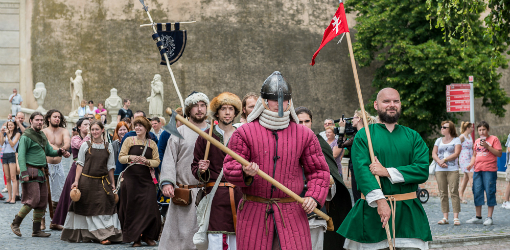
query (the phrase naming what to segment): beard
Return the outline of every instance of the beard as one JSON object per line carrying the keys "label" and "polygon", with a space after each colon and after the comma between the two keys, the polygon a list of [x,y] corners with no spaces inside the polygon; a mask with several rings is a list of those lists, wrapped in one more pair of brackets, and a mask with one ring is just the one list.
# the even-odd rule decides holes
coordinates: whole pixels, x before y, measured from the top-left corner
{"label": "beard", "polygon": [[204,114],[202,118],[199,118],[193,114],[190,114],[190,119],[193,120],[194,123],[201,123],[208,117],[205,115]]}
{"label": "beard", "polygon": [[389,115],[386,111],[381,111],[379,108],[377,111],[379,118],[379,119],[382,123],[386,123],[390,124],[395,123],[397,122],[401,113],[398,109],[390,109],[396,111],[396,114],[392,116],[393,115]]}
{"label": "beard", "polygon": [[220,122],[227,126],[233,123],[233,120],[232,120],[229,122],[226,121],[222,119],[219,119]]}
{"label": "beard", "polygon": [[59,127],[59,123],[55,124],[52,122],[50,122],[50,126],[54,128],[55,128]]}

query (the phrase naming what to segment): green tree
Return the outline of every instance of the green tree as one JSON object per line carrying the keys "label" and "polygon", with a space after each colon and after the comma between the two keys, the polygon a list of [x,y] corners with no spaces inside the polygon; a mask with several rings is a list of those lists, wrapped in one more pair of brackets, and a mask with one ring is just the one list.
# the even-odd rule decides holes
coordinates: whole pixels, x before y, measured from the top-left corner
{"label": "green tree", "polygon": [[477,14],[485,12],[486,16],[483,20],[486,27],[483,31],[485,35],[489,36],[496,52],[502,52],[507,50],[508,45],[510,45],[510,1],[506,0],[427,0],[427,4],[431,13],[427,17],[436,28],[440,28],[443,32],[444,39],[448,40],[457,33],[463,41],[469,40],[473,34],[472,26],[475,25],[467,16],[471,14]]}
{"label": "green tree", "polygon": [[[499,53],[494,56],[493,48],[488,39],[484,37],[482,23],[479,19],[479,14],[473,13],[466,15],[472,25],[473,34],[470,40],[462,42],[453,34],[449,42],[444,42],[442,30],[431,28],[426,16],[430,14],[426,0],[352,0],[347,2],[346,11],[351,12],[357,11],[356,40],[353,45],[357,61],[361,67],[371,65],[375,60],[383,63],[376,71],[373,86],[377,89],[392,87],[400,91],[402,106],[402,115],[398,123],[413,128],[425,138],[438,128],[441,121],[449,119],[456,121],[456,113],[446,113],[446,85],[453,83],[462,83],[467,82],[467,77],[472,74],[475,78],[475,97],[483,97],[483,106],[487,107],[491,112],[499,116],[504,116],[505,110],[503,106],[510,102],[504,90],[499,87],[498,81],[502,76],[493,69],[501,67],[507,67],[507,60]],[[371,105],[367,105],[367,109],[376,112]],[[376,97],[375,93],[372,100]]]}

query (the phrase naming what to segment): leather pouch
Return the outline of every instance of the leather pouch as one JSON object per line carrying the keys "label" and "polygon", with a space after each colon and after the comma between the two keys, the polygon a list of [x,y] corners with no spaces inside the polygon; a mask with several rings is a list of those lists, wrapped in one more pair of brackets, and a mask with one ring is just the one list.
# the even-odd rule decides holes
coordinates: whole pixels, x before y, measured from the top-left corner
{"label": "leather pouch", "polygon": [[174,197],[171,199],[174,204],[176,205],[183,206],[187,206],[191,204],[192,200],[191,191],[190,189],[180,188],[175,188],[174,193]]}

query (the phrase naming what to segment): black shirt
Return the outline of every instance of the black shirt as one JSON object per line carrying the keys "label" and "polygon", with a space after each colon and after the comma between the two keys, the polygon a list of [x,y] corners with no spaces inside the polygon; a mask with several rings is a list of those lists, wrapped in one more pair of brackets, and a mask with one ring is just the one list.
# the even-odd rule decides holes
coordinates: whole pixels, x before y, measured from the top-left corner
{"label": "black shirt", "polygon": [[131,119],[133,116],[133,114],[131,110],[129,109],[126,110],[122,108],[120,110],[119,108],[118,115],[120,115],[120,120],[125,119],[123,118],[127,118],[126,117]]}

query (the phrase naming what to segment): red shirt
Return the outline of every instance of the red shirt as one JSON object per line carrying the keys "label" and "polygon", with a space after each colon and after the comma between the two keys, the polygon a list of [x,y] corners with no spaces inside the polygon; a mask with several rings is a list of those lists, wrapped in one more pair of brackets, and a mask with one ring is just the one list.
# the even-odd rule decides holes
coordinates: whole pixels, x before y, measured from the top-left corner
{"label": "red shirt", "polygon": [[[497,163],[497,156],[493,154],[486,148],[480,146],[480,138],[475,141],[474,146],[474,150],[476,151],[476,155],[474,169],[475,172],[486,171],[494,172],[498,170]],[[499,139],[495,136],[492,135],[486,138],[486,143],[490,146],[497,150],[503,150]]]}

